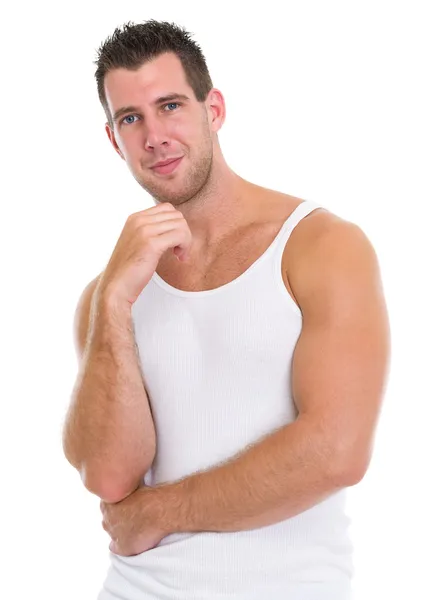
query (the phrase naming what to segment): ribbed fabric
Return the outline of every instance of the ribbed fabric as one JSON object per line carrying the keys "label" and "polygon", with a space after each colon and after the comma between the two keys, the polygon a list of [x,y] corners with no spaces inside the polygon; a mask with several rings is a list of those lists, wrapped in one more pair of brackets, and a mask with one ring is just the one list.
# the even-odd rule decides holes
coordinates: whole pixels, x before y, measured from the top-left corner
{"label": "ribbed fabric", "polygon": [[[133,324],[145,386],[149,396],[157,437],[157,451],[153,465],[144,478],[147,485],[173,481],[216,465],[272,431],[295,420],[297,413],[291,390],[291,369],[294,349],[301,331],[302,313],[285,288],[281,272],[283,249],[298,222],[321,204],[304,200],[288,217],[268,249],[238,278],[215,289],[191,292],[179,290],[169,285],[155,273],[132,307]],[[346,493],[344,489],[310,509],[284,521],[249,531],[181,533],[168,535],[154,548],[136,556],[124,557],[110,553],[110,567],[98,600],[267,600],[346,600],[351,598],[351,580],[353,573],[352,546],[348,532],[350,520],[345,511]]]}

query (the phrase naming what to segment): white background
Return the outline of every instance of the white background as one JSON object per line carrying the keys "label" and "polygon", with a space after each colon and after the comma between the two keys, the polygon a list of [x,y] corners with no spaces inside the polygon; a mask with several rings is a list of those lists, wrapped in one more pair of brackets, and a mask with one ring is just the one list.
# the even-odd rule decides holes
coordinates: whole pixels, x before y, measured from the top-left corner
{"label": "white background", "polygon": [[171,20],[191,31],[205,53],[214,84],[225,96],[228,117],[218,136],[227,162],[238,174],[256,183],[323,204],[329,210],[360,225],[372,242],[379,256],[392,330],[391,372],[371,466],[363,481],[349,491],[352,534],[356,549],[355,600],[409,598],[426,600],[438,597],[436,459],[438,452],[436,428],[437,408],[437,194],[438,91],[437,87],[438,21],[434,14],[435,2],[341,1],[272,2],[256,7],[256,2],[145,2],[23,3],[2,11],[1,129],[3,153],[1,164],[1,338],[2,342],[1,413],[1,564],[0,595],[8,600],[38,598],[67,600],[95,600],[109,565],[108,535],[101,527],[99,499],[87,492],[61,451],[61,431],[77,369],[73,340],[73,314],[81,291],[105,266],[128,215],[154,205],[108,142],[104,129],[105,117],[97,97],[93,62],[98,45],[125,21]]}

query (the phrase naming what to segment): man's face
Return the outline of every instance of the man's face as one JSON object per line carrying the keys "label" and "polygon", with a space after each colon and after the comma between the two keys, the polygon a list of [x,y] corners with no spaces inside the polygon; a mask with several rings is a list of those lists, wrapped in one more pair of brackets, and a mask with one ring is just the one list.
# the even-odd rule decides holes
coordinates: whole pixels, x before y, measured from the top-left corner
{"label": "man's face", "polygon": [[[105,76],[105,93],[113,120],[113,132],[106,123],[106,130],[112,144],[125,161],[137,182],[159,202],[169,202],[178,205],[193,197],[207,182],[211,169],[213,154],[213,132],[219,128],[216,122],[212,127],[212,114],[208,109],[210,93],[206,103],[199,103],[187,81],[179,59],[174,53],[166,53],[145,64],[136,71],[130,71],[122,68],[111,71]],[[171,173],[163,174],[152,168],[155,163],[182,156],[181,161]],[[178,94],[187,97],[156,101],[172,94]],[[128,110],[120,112],[126,106]]]}

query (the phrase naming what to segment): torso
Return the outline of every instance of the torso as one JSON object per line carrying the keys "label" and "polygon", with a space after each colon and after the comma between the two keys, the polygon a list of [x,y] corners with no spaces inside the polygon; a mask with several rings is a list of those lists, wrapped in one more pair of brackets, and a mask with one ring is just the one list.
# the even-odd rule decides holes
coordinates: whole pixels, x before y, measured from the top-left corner
{"label": "torso", "polygon": [[[266,209],[262,210],[258,216],[248,220],[249,224],[237,226],[220,246],[213,252],[213,258],[206,262],[198,258],[187,263],[179,262],[171,251],[163,254],[157,266],[156,272],[162,279],[175,288],[186,291],[203,291],[219,287],[233,281],[249,268],[266,250],[275,238],[284,222],[297,206],[302,203],[302,199],[271,190],[266,190]],[[293,300],[298,304],[292,289],[294,278],[293,272],[300,255],[327,223],[327,221],[336,217],[324,208],[320,208],[313,211],[302,220],[287,242],[282,258],[282,276],[284,284]]]}

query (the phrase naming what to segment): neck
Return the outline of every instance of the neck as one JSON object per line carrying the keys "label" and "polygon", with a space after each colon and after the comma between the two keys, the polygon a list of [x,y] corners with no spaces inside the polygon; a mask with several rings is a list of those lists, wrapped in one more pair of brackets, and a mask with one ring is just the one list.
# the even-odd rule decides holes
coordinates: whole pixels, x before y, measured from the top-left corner
{"label": "neck", "polygon": [[178,210],[185,216],[193,237],[193,248],[206,249],[215,245],[228,233],[240,225],[251,221],[251,216],[257,209],[256,196],[257,186],[245,180],[232,171],[224,161],[221,152],[219,156],[213,157],[213,164],[208,181],[199,194],[187,201],[177,206]]}

